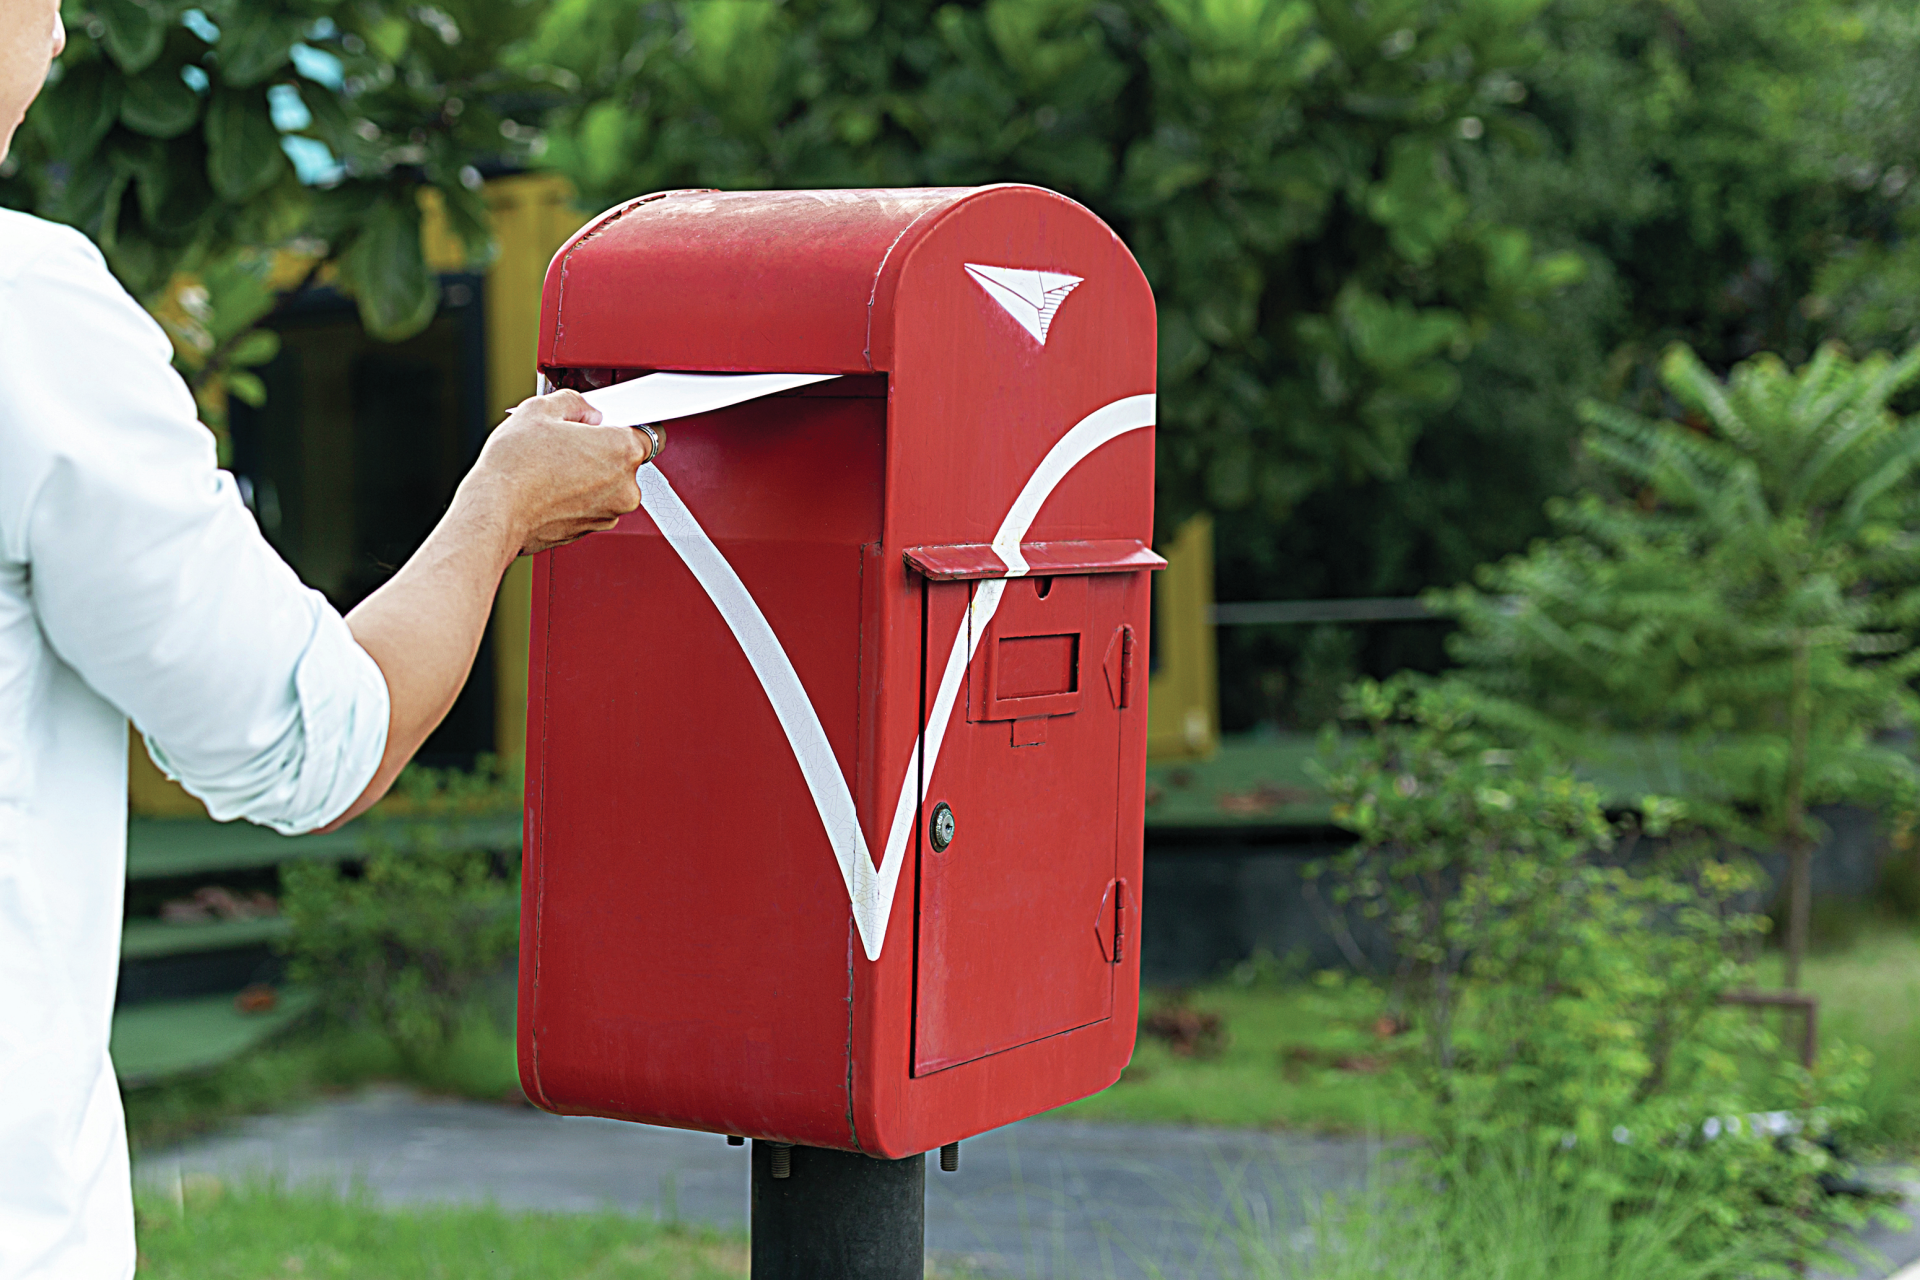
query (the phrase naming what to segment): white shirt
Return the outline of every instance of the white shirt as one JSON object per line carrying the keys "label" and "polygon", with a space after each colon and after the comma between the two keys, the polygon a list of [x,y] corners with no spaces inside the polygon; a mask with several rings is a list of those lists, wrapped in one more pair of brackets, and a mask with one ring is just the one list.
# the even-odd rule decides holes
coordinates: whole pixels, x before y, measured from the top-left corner
{"label": "white shirt", "polygon": [[122,1280],[135,1261],[128,1159],[119,1096],[107,1048],[117,972],[125,859],[127,719],[134,721],[157,761],[224,820],[240,816],[290,834],[320,827],[341,814],[372,778],[385,746],[389,700],[383,676],[324,598],[305,587],[260,536],[176,372],[165,333],[114,281],[96,248],[75,231],[0,209],[0,1280]]}

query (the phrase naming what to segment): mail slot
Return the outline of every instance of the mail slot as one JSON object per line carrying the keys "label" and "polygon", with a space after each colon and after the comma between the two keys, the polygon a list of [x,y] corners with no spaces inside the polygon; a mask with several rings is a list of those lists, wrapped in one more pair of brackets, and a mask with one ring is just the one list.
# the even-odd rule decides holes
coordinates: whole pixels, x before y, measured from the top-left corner
{"label": "mail slot", "polygon": [[671,422],[667,452],[640,473],[643,506],[612,531],[536,558],[531,650],[518,1052],[525,1091],[540,1107],[895,1157],[926,1151],[1094,1092],[1115,1081],[1135,1043],[1145,747],[1154,442],[1155,318],[1150,290],[1126,247],[1084,207],[1037,187],[920,190],[662,193],[609,209],[560,250],[546,276],[539,358],[543,378],[614,402],[678,374],[733,375],[757,394]]}

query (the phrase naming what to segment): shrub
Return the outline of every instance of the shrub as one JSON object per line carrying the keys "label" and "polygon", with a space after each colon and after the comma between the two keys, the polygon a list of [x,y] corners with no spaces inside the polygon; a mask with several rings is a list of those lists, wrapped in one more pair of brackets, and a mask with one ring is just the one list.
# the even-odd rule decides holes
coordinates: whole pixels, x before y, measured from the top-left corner
{"label": "shrub", "polygon": [[[331,863],[292,863],[283,869],[283,908],[292,923],[290,977],[315,989],[327,1014],[341,1021],[367,1023],[391,1039],[411,1070],[431,1073],[456,1043],[473,1012],[481,984],[501,970],[517,948],[518,876],[501,874],[491,854],[471,847],[445,843],[440,830],[422,823],[390,819],[376,824],[373,846],[357,876]],[[474,785],[426,776],[407,788],[410,812],[430,814],[448,807],[469,812],[479,794]]]}
{"label": "shrub", "polygon": [[1539,746],[1512,746],[1488,732],[1465,685],[1404,679],[1355,685],[1348,710],[1372,731],[1328,769],[1336,819],[1359,837],[1353,849],[1331,861],[1336,898],[1379,919],[1401,958],[1400,980],[1426,1050],[1417,1078],[1432,1107],[1431,1155],[1445,1171],[1518,1143],[1533,1145],[1557,1178],[1625,1209],[1668,1187],[1709,1201],[1691,1238],[1705,1257],[1740,1236],[1783,1266],[1797,1261],[1853,1210],[1819,1189],[1834,1157],[1816,1140],[1853,1119],[1864,1070],[1862,1055],[1832,1048],[1817,1072],[1789,1062],[1765,1027],[1721,1005],[1720,996],[1748,981],[1738,945],[1765,926],[1743,903],[1756,886],[1756,872],[1685,831],[1677,802],[1648,797],[1635,818],[1609,823],[1597,792]]}

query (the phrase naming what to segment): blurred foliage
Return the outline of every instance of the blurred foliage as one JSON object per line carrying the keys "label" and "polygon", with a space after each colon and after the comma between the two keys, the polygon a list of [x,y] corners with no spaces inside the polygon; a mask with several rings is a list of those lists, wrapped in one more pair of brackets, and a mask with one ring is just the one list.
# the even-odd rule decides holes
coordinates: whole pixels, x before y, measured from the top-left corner
{"label": "blurred foliage", "polygon": [[[1539,57],[1513,72],[1504,127],[1454,155],[1475,214],[1524,229],[1542,250],[1578,252],[1588,275],[1493,329],[1460,366],[1461,395],[1421,433],[1404,479],[1332,479],[1278,526],[1248,511],[1219,518],[1219,596],[1223,599],[1398,595],[1469,578],[1475,566],[1550,532],[1543,500],[1572,491],[1583,477],[1574,445],[1580,401],[1593,396],[1657,416],[1670,407],[1658,370],[1663,351],[1678,339],[1718,373],[1764,349],[1800,364],[1824,341],[1840,339],[1857,355],[1920,341],[1920,254],[1913,236],[1920,140],[1920,24],[1910,6],[1850,0],[1551,0],[1529,28]],[[1222,634],[1223,723],[1242,728],[1273,703],[1261,686],[1300,687],[1306,635],[1299,628],[1239,629]],[[1435,671],[1446,664],[1443,626],[1385,624],[1355,630],[1360,669],[1381,674],[1409,666]],[[1314,718],[1287,701],[1277,718],[1308,726]]]}
{"label": "blurred foliage", "polygon": [[557,0],[528,56],[579,77],[581,95],[553,120],[549,156],[596,206],[657,188],[941,185],[1025,180],[1066,192],[1101,214],[1133,249],[1157,292],[1161,340],[1161,511],[1169,523],[1198,508],[1253,510],[1272,521],[1332,478],[1402,478],[1424,425],[1460,396],[1459,362],[1492,331],[1583,273],[1577,256],[1540,253],[1527,233],[1469,206],[1458,155],[1511,128],[1513,71],[1539,56],[1529,24],[1544,0],[1392,0],[1359,8],[1343,0],[996,0],[981,5],[835,0],[638,4],[625,0]]}
{"label": "blurred foliage", "polygon": [[265,393],[251,369],[273,358],[276,341],[255,326],[274,309],[278,293],[324,280],[353,295],[369,333],[401,338],[424,328],[438,304],[438,286],[421,248],[421,192],[434,190],[472,262],[492,253],[478,165],[524,160],[538,131],[514,113],[537,119],[544,100],[537,82],[502,66],[502,50],[529,31],[543,8],[537,0],[443,0],[440,7],[369,0],[67,0],[69,44],[0,172],[0,202],[79,227],[101,246],[118,278],[162,321],[209,423],[219,426],[228,392],[256,404]]}
{"label": "blurred foliage", "polygon": [[1802,305],[1830,243],[1860,213],[1853,186],[1824,153],[1837,90],[1861,52],[1848,24],[1852,6],[1839,0],[1808,4],[1803,0],[1627,0],[1556,0],[1542,18],[1546,55],[1530,70],[1524,127],[1485,152],[1473,178],[1479,198],[1496,200],[1524,225],[1551,229],[1556,244],[1575,240],[1592,259],[1604,260],[1619,301],[1604,325],[1609,391],[1657,390],[1658,354],[1675,339],[1688,342],[1717,370],[1765,349],[1804,361],[1821,336]]}
{"label": "blurred foliage", "polygon": [[1902,348],[1920,343],[1920,186],[1920,14],[1910,4],[1875,1],[1848,8],[1837,29],[1849,56],[1843,73],[1824,82],[1833,98],[1824,113],[1829,127],[1821,140],[1823,164],[1840,179],[1859,213],[1843,235],[1833,237],[1820,261],[1807,311],[1853,342]]}
{"label": "blurred foliage", "polygon": [[[1432,1106],[1429,1157],[1441,1168],[1519,1143],[1546,1159],[1550,1175],[1634,1212],[1677,1192],[1713,1202],[1684,1244],[1690,1255],[1709,1259],[1736,1240],[1762,1247],[1773,1267],[1743,1274],[1785,1274],[1837,1226],[1860,1220],[1860,1207],[1824,1193],[1819,1180],[1838,1165],[1816,1138],[1857,1120],[1866,1055],[1829,1043],[1817,1071],[1790,1061],[1762,1024],[1720,1004],[1721,995],[1752,982],[1738,954],[1765,921],[1743,907],[1759,878],[1751,865],[1711,856],[1716,845],[1687,831],[1680,803],[1649,796],[1623,831],[1604,816],[1598,792],[1535,739],[1521,744],[1484,718],[1481,700],[1460,682],[1403,677],[1386,684],[1355,685],[1347,712],[1368,731],[1328,761],[1335,820],[1358,837],[1353,848],[1325,863],[1335,898],[1377,919],[1393,942],[1425,1055],[1418,1079]],[[1661,843],[1636,851],[1643,835]]]}
{"label": "blurred foliage", "polygon": [[282,908],[291,923],[289,978],[318,992],[324,1013],[338,1022],[376,1029],[396,1047],[410,1072],[429,1077],[441,1071],[476,1013],[478,995],[515,955],[518,942],[518,878],[499,875],[493,857],[483,850],[443,845],[435,828],[395,824],[385,832],[376,829],[373,848],[357,875],[329,862],[295,861],[282,868]]}
{"label": "blurred foliage", "polygon": [[524,794],[524,765],[519,759],[504,760],[490,753],[480,753],[469,769],[439,769],[412,763],[402,771],[389,793],[372,812],[377,818],[413,821],[519,814]]}
{"label": "blurred foliage", "polygon": [[[1674,417],[1649,418],[1597,402],[1586,406],[1586,455],[1608,487],[1550,508],[1562,536],[1480,572],[1477,586],[1434,596],[1433,604],[1462,622],[1452,647],[1470,679],[1511,722],[1590,761],[1624,738],[1663,737],[1673,748],[1651,763],[1703,818],[1731,836],[1806,856],[1815,838],[1807,808],[1822,803],[1887,801],[1910,811],[1920,790],[1913,758],[1881,732],[1911,725],[1920,708],[1910,684],[1920,665],[1910,634],[1920,614],[1920,493],[1920,418],[1898,418],[1888,402],[1920,372],[1920,351],[1853,362],[1830,345],[1797,370],[1768,355],[1739,364],[1723,384],[1681,345],[1663,363],[1663,386],[1678,409]],[[1789,982],[1804,951],[1804,901],[1797,887]]]}

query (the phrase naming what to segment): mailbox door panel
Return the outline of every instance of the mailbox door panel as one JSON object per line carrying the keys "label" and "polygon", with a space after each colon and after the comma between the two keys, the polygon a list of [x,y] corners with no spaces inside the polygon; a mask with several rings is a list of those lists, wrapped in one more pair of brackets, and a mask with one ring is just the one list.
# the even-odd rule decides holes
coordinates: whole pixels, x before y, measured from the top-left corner
{"label": "mailbox door panel", "polygon": [[[1001,595],[990,621],[982,627],[922,809],[914,1050],[915,1074],[935,1072],[1107,1019],[1113,1010],[1114,972],[1101,913],[1112,911],[1116,864],[1121,710],[1104,671],[1116,634],[1123,637],[1143,575],[1060,575],[1049,579],[927,584],[928,703],[955,632],[982,611],[966,605],[986,591]],[[954,811],[954,836],[945,849],[934,848],[931,813],[943,801]]]}

